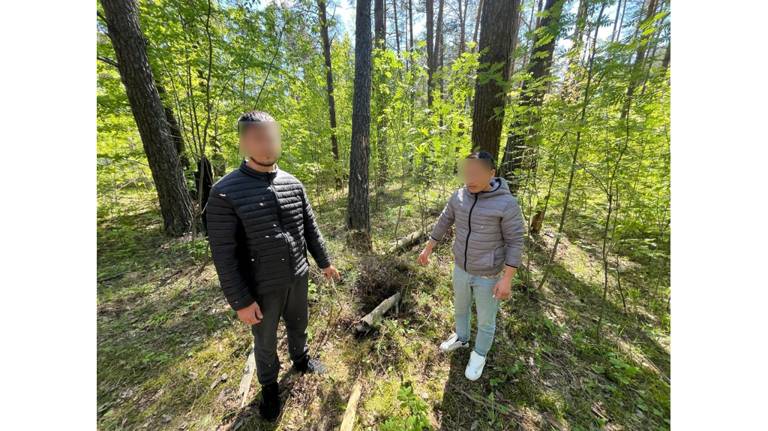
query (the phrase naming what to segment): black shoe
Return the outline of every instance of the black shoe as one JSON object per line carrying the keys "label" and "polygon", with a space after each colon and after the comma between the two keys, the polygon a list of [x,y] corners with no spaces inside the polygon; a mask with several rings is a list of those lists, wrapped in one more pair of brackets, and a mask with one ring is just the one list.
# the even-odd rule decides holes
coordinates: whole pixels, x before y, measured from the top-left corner
{"label": "black shoe", "polygon": [[262,400],[259,406],[259,410],[262,417],[264,419],[271,422],[279,417],[281,408],[281,402],[279,396],[279,390],[278,383],[274,383],[262,386]]}
{"label": "black shoe", "polygon": [[326,369],[324,365],[320,360],[316,358],[312,358],[308,355],[306,355],[298,361],[294,362],[293,367],[294,369],[302,374],[310,373],[323,374],[325,373]]}

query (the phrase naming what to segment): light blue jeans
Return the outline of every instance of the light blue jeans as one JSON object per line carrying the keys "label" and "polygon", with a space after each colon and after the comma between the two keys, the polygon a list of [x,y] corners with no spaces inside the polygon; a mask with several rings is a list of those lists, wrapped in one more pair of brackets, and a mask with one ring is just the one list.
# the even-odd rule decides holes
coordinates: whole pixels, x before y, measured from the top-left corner
{"label": "light blue jeans", "polygon": [[500,276],[480,276],[472,275],[454,265],[453,277],[455,318],[456,326],[456,333],[460,341],[465,342],[469,341],[470,333],[471,309],[473,298],[476,306],[478,331],[475,342],[474,351],[481,356],[486,356],[491,347],[494,337],[496,325],[496,317],[499,301],[493,297],[493,289]]}

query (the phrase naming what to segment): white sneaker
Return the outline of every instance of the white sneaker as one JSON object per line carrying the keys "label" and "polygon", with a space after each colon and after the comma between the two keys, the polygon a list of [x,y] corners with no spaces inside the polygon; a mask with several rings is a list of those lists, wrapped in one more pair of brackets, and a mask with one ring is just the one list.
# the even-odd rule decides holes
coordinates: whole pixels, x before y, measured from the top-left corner
{"label": "white sneaker", "polygon": [[455,350],[461,348],[465,348],[469,346],[469,342],[461,342],[458,338],[457,334],[453,333],[447,340],[440,344],[440,351],[447,353]]}
{"label": "white sneaker", "polygon": [[482,374],[486,361],[486,357],[482,356],[478,354],[473,350],[471,353],[469,361],[465,371],[465,377],[471,381],[477,380]]}

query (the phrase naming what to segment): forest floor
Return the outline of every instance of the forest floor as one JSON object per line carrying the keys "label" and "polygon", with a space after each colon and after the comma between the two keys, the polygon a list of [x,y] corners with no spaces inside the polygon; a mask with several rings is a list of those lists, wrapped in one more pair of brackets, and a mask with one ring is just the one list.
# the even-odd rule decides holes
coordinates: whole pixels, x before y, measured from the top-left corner
{"label": "forest floor", "polygon": [[[647,297],[668,289],[668,264],[622,256],[618,264],[625,301],[615,293],[615,263],[611,267],[609,295],[603,300],[603,268],[597,234],[583,228],[566,230],[549,277],[541,289],[535,289],[554,241],[554,224],[547,220],[541,235],[529,241],[524,259],[530,269],[518,275],[512,299],[503,303],[498,316],[496,338],[481,380],[470,382],[463,376],[470,349],[443,355],[436,346],[452,331],[451,244],[440,243],[428,268],[414,265],[417,247],[396,256],[384,256],[392,241],[434,221],[450,191],[397,183],[371,199],[375,256],[359,256],[344,248],[344,194],[315,195],[313,202],[332,255],[344,278],[338,284],[323,282],[314,268],[310,285],[310,349],[328,366],[327,374],[299,376],[291,372],[284,339],[279,346],[284,413],[274,425],[261,421],[256,407],[260,388],[255,378],[247,398],[248,404],[241,409],[238,389],[253,338],[223,299],[205,240],[169,239],[160,234],[161,220],[150,192],[134,192],[109,205],[99,204],[98,234],[98,429],[161,429],[322,430],[338,428],[355,382],[362,384],[355,429],[417,430],[419,422],[443,430],[507,429],[512,430],[653,430],[669,428],[670,402],[669,317],[666,305],[647,309]],[[395,289],[403,293],[402,303],[373,334],[357,339],[352,328],[356,320]],[[599,339],[595,333],[601,312],[604,316]]]}

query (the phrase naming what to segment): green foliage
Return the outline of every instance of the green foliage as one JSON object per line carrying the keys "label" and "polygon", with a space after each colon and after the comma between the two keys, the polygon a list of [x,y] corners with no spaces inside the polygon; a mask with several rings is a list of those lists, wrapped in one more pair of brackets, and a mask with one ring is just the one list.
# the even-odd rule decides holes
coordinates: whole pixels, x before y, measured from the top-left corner
{"label": "green foliage", "polygon": [[380,427],[380,431],[423,431],[432,429],[426,414],[428,406],[414,391],[411,382],[406,382],[401,384],[397,394],[397,399],[400,403],[400,407],[404,413],[403,415],[393,416],[386,420]]}
{"label": "green foliage", "polygon": [[[344,286],[330,294],[324,284],[310,282],[311,341],[330,339],[323,353],[342,356],[330,382],[319,383],[326,393],[348,382],[340,367],[363,371],[377,384],[361,413],[367,423],[388,430],[424,430],[436,416],[443,427],[503,427],[508,418],[493,406],[502,405],[565,420],[574,429],[599,429],[611,424],[628,429],[669,428],[669,385],[639,360],[608,341],[595,339],[594,322],[604,308],[607,332],[628,338],[646,358],[664,371],[668,358],[653,341],[669,335],[670,82],[661,58],[669,38],[668,4],[644,21],[640,4],[629,4],[623,30],[615,43],[603,38],[605,15],[597,44],[581,43],[582,52],[571,50],[572,12],[546,30],[523,24],[514,59],[514,72],[504,86],[507,90],[501,148],[512,131],[524,134],[526,148],[516,193],[527,221],[545,208],[543,234],[531,238],[521,274],[538,281],[555,235],[572,240],[558,252],[550,281],[541,291],[528,290],[502,308],[492,366],[473,388],[460,385],[464,363],[449,364],[436,356],[435,346],[450,328],[450,246],[439,245],[439,262],[408,277],[409,294],[397,319],[385,319],[375,338],[360,343],[347,340],[344,329],[358,316],[361,299]],[[104,25],[97,24],[97,162],[99,261],[99,283],[99,426],[108,430],[128,427],[212,429],[234,415],[216,379],[210,365],[221,362],[231,377],[240,372],[249,337],[223,303],[211,266],[198,273],[209,252],[204,239],[168,242],[162,238],[152,178],[120,78]],[[257,108],[271,113],[281,122],[283,137],[282,165],[305,183],[334,256],[355,266],[358,261],[342,245],[345,214],[344,191],[336,191],[333,172],[349,173],[354,63],[352,33],[331,19],[332,65],[340,158],[332,157],[325,69],[314,1],[281,2],[155,0],[140,2],[140,20],[156,82],[163,87],[162,100],[178,121],[191,170],[202,155],[223,161],[225,173],[241,163],[235,124],[240,113]],[[425,41],[418,36],[412,51],[377,50],[374,54],[370,178],[377,178],[385,166],[388,173],[371,191],[374,250],[387,250],[394,240],[429,224],[457,184],[456,164],[470,150],[475,80],[501,79],[499,66],[481,65],[472,41],[459,56],[448,32],[444,65],[435,72],[434,105],[427,107]],[[534,35],[541,47],[556,38],[553,73],[532,82],[529,67]],[[612,213],[606,236],[610,290],[603,303],[601,245],[610,198]],[[570,199],[563,235],[555,232],[569,191]],[[525,97],[543,89],[542,106],[521,103]],[[585,28],[594,32],[599,7],[591,7]],[[484,407],[454,390],[457,386],[490,404]],[[522,1],[526,24],[538,1]],[[595,403],[603,403],[610,420],[594,415]],[[645,62],[635,65],[638,49],[645,49]],[[619,281],[629,307],[625,312],[619,294]],[[159,423],[165,414],[173,416],[173,424]],[[476,414],[462,415],[469,404]],[[520,279],[514,292],[523,292]],[[587,60],[594,49],[592,68]]]}

